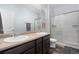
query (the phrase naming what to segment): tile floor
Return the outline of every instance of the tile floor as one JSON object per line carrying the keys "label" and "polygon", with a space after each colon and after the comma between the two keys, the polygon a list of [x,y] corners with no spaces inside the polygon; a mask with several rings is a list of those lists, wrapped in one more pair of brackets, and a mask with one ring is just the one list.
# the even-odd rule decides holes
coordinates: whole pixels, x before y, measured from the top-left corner
{"label": "tile floor", "polygon": [[57,45],[57,47],[55,48],[50,48],[49,54],[79,54],[79,49],[77,49],[70,47],[65,46],[63,47]]}
{"label": "tile floor", "polygon": [[56,48],[50,48],[49,53],[50,54],[64,54],[64,48],[60,47],[61,46],[56,46]]}
{"label": "tile floor", "polygon": [[64,49],[64,53],[67,54],[79,54],[79,49],[77,49],[70,47],[65,46]]}

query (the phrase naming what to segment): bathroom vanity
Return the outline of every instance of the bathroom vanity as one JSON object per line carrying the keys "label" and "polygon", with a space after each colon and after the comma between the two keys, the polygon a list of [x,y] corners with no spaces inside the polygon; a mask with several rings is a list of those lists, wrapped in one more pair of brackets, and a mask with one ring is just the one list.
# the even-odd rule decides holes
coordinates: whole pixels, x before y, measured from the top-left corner
{"label": "bathroom vanity", "polygon": [[32,33],[28,34],[24,34],[27,35],[30,37],[28,40],[26,40],[18,42],[4,42],[3,39],[1,39],[0,44],[0,54],[44,54],[48,53],[48,52],[50,48],[50,34],[46,34],[36,33]]}

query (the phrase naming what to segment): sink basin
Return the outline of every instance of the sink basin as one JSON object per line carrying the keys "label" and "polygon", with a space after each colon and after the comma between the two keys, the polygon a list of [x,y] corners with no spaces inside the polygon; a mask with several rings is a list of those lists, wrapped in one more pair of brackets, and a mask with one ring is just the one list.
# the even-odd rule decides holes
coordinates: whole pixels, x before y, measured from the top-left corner
{"label": "sink basin", "polygon": [[21,35],[21,36],[12,37],[6,38],[3,40],[6,42],[18,42],[26,40],[30,38],[30,37],[25,35]]}

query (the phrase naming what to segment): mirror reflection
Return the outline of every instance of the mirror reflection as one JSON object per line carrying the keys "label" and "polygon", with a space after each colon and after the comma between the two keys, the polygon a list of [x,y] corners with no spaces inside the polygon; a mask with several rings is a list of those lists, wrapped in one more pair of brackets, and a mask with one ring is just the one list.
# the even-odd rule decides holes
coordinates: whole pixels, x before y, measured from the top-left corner
{"label": "mirror reflection", "polygon": [[[32,32],[42,32],[45,28],[45,19],[46,19],[48,18],[44,16],[48,16],[46,15],[47,9],[46,5],[42,5],[38,4],[34,5],[36,4],[0,4],[0,34],[6,34],[19,33],[23,33],[27,32],[25,33]],[[43,22],[44,24],[42,24]]]}

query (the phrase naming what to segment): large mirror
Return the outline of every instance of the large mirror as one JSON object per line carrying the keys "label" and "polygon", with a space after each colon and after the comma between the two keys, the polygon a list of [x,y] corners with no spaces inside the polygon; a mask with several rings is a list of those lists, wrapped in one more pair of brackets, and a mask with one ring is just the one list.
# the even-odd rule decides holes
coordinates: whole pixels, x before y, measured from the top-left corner
{"label": "large mirror", "polygon": [[45,28],[45,15],[46,17],[45,13],[46,11],[47,13],[45,5],[36,4],[38,5],[36,5],[32,4],[34,5],[30,4],[0,4],[0,34],[4,34],[17,33],[21,33],[25,32],[23,33],[28,32],[41,32],[42,30],[46,31],[44,30]]}

